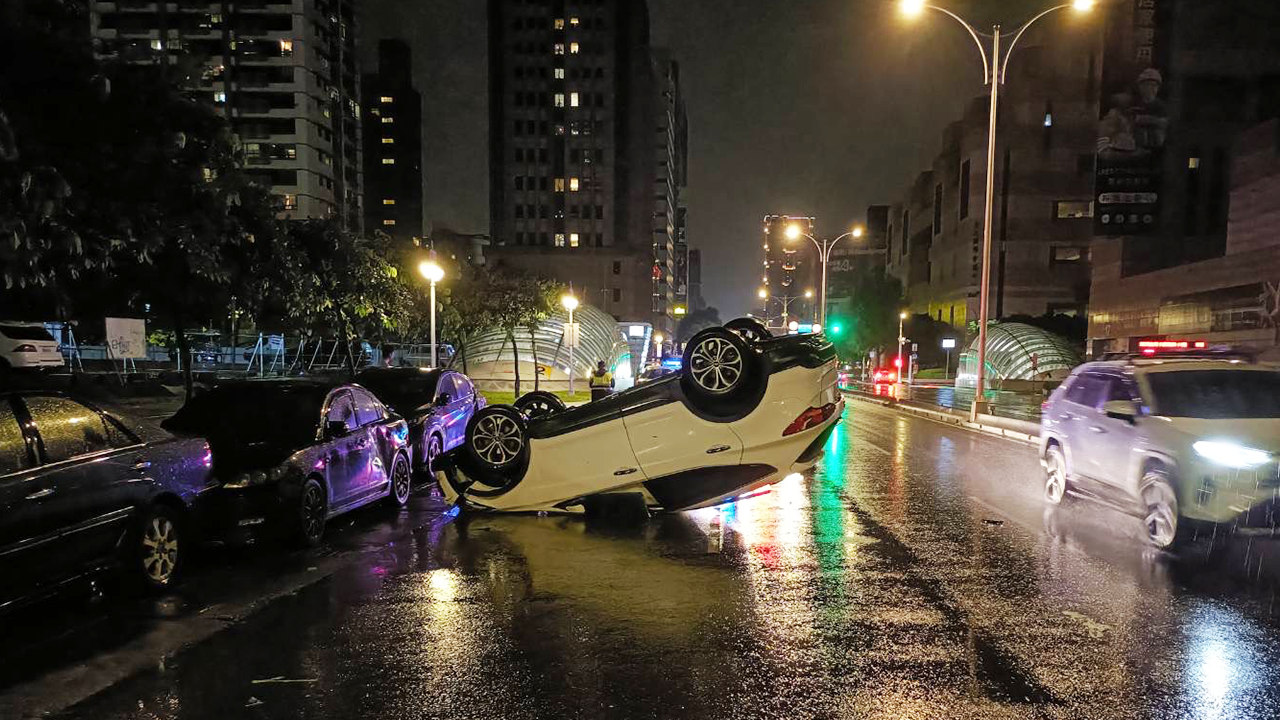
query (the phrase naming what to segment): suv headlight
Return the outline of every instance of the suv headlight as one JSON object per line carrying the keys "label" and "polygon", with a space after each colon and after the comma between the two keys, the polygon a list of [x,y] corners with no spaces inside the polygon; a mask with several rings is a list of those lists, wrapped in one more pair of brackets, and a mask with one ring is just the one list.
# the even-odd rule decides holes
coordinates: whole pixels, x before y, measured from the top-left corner
{"label": "suv headlight", "polygon": [[1245,447],[1235,443],[1223,441],[1198,441],[1193,444],[1193,448],[1198,455],[1216,464],[1235,469],[1251,469],[1265,464],[1273,460],[1271,454],[1261,450]]}

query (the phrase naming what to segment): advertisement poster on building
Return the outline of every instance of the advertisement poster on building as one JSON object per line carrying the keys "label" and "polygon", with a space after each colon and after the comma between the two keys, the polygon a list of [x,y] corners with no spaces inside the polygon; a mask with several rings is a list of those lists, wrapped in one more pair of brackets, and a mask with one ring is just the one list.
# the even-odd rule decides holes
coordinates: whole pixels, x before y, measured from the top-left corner
{"label": "advertisement poster on building", "polygon": [[1167,81],[1159,47],[1162,12],[1170,0],[1131,0],[1115,4],[1109,10],[1104,50],[1101,113],[1097,140],[1095,234],[1103,236],[1147,235],[1158,232],[1163,189],[1165,149],[1169,131],[1169,120],[1164,88]]}

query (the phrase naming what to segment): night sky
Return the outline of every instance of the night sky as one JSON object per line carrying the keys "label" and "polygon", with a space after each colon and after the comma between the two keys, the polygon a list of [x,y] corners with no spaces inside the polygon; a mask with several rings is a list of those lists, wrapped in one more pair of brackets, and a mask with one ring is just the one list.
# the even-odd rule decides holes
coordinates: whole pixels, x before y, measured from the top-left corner
{"label": "night sky", "polygon": [[[703,251],[704,296],[728,320],[752,309],[762,259],[760,219],[770,213],[817,216],[820,233],[837,235],[864,218],[867,205],[894,201],[918,171],[929,165],[940,146],[943,127],[960,116],[967,100],[983,92],[977,49],[959,25],[934,12],[911,24],[886,0],[650,0],[653,44],[669,47],[681,63],[690,123],[689,240]],[[366,0],[362,40],[366,67],[375,61],[377,38],[402,37],[413,47],[417,86],[424,96],[427,219],[432,225],[467,232],[488,232],[487,121],[487,42],[484,0]],[[1014,27],[1053,3],[1048,0],[937,0],[983,28],[997,20]]]}

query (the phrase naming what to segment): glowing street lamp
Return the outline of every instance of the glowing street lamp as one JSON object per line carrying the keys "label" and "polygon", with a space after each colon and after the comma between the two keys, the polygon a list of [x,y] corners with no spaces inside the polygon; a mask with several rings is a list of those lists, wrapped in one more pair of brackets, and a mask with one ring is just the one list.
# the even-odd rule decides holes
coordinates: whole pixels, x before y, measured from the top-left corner
{"label": "glowing street lamp", "polygon": [[663,353],[662,349],[665,338],[661,333],[655,333],[654,340],[656,347],[657,360],[661,362],[663,357]]}
{"label": "glowing street lamp", "polygon": [[431,353],[431,367],[436,367],[438,363],[438,352],[436,330],[436,284],[444,278],[444,269],[433,261],[423,261],[419,266],[419,271],[430,284],[430,331]]}
{"label": "glowing street lamp", "polygon": [[[827,276],[827,268],[832,250],[839,241],[847,237],[851,237],[855,239],[861,238],[864,232],[862,226],[855,226],[851,231],[833,239],[820,241],[816,238],[802,231],[798,224],[791,224],[786,228],[785,237],[789,240],[796,240],[803,236],[813,241],[819,252],[819,259],[821,266],[820,306],[817,319],[820,324],[826,322]],[[813,293],[810,289],[804,296],[811,299]]]}
{"label": "glowing street lamp", "polygon": [[568,381],[569,393],[572,397],[574,390],[573,378],[574,362],[574,350],[576,346],[578,338],[574,328],[573,314],[579,305],[578,299],[573,294],[566,294],[561,297],[561,303],[568,313],[568,323],[566,332],[569,348]]}
{"label": "glowing street lamp", "polygon": [[1074,0],[1048,8],[1024,24],[1014,33],[1007,49],[1002,50],[1002,34],[1000,24],[994,25],[991,35],[991,49],[989,54],[977,29],[954,12],[931,4],[924,0],[900,0],[899,7],[906,17],[918,17],[927,9],[942,13],[961,24],[978,47],[983,64],[984,83],[991,86],[990,100],[984,224],[978,329],[979,333],[975,396],[970,412],[971,421],[975,421],[983,403],[984,392],[987,326],[989,310],[996,140],[1000,88],[1005,83],[1009,62],[1020,39],[1031,26],[1046,16],[1061,10],[1072,10],[1079,14],[1086,14],[1095,8],[1096,0]]}
{"label": "glowing street lamp", "polygon": [[768,291],[763,288],[759,289],[757,294],[760,299],[766,299],[768,296]]}

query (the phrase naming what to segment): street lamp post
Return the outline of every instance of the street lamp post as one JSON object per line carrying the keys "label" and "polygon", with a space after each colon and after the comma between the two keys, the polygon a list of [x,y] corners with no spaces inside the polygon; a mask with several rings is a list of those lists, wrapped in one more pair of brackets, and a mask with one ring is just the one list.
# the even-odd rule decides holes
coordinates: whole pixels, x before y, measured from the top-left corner
{"label": "street lamp post", "polygon": [[665,340],[664,336],[660,333],[654,334],[654,340],[656,348],[656,353],[657,361],[661,364],[663,357],[663,344]]}
{"label": "street lamp post", "polygon": [[902,11],[909,16],[918,16],[927,9],[939,12],[960,23],[967,31],[979,49],[983,64],[984,83],[991,86],[990,98],[981,281],[978,326],[978,364],[976,378],[975,397],[970,412],[970,421],[976,421],[984,395],[987,324],[989,305],[994,188],[994,170],[1000,87],[1006,82],[1009,61],[1018,42],[1026,31],[1039,20],[1054,12],[1069,9],[1082,13],[1091,11],[1097,0],[1076,0],[1049,8],[1022,25],[1013,35],[1013,39],[1002,53],[1001,38],[1001,25],[995,24],[992,30],[990,56],[982,41],[984,34],[953,12],[920,0],[901,0]]}
{"label": "street lamp post", "polygon": [[569,394],[572,398],[574,391],[574,351],[578,340],[573,320],[574,310],[580,305],[578,300],[573,294],[567,294],[561,297],[561,304],[568,312],[568,325],[565,333],[569,351],[568,384]]}
{"label": "street lamp post", "polygon": [[419,266],[420,273],[430,282],[430,331],[431,353],[431,365],[434,369],[438,364],[438,348],[436,330],[436,284],[444,278],[444,271],[438,264],[432,261],[424,261]]}
{"label": "street lamp post", "polygon": [[864,228],[856,227],[849,232],[830,240],[819,240],[801,230],[799,225],[793,224],[788,226],[785,233],[788,240],[795,240],[802,236],[811,240],[818,249],[821,269],[820,302],[821,306],[818,313],[818,324],[826,325],[827,273],[828,262],[832,250],[839,241],[847,237],[851,237],[855,239],[862,238]]}

